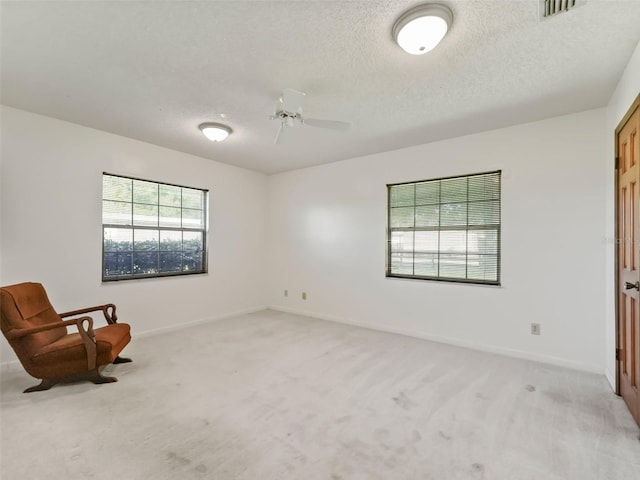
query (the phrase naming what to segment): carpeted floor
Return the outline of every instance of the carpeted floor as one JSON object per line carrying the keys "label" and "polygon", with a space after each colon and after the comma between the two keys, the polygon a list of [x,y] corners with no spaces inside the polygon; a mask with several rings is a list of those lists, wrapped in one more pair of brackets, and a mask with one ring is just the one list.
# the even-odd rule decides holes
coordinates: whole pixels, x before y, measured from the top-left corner
{"label": "carpeted floor", "polygon": [[613,394],[601,376],[267,310],[153,337],[135,338],[123,353],[135,363],[107,367],[106,372],[119,377],[119,383],[98,386],[88,383],[57,386],[46,392],[22,394],[22,389],[38,383],[17,367],[3,368],[1,381],[1,480],[105,479],[138,480],[210,479],[221,480],[427,480],[628,480],[640,478],[640,432],[621,400]]}

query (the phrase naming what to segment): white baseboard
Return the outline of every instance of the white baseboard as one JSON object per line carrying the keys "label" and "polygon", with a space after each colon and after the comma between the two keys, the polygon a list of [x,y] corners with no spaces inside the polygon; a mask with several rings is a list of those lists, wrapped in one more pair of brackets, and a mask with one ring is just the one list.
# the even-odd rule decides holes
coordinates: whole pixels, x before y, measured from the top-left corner
{"label": "white baseboard", "polygon": [[[144,338],[179,330],[191,327],[242,315],[253,313],[267,309],[267,306],[258,306],[222,314],[217,316],[194,320],[177,324],[140,332],[138,331],[133,332],[133,338]],[[20,362],[16,359],[0,363],[0,369],[10,369],[20,365]],[[8,344],[6,348],[10,348]]]}
{"label": "white baseboard", "polygon": [[[608,372],[604,372],[599,366],[570,360],[559,357],[545,355],[497,346],[479,343],[466,340],[423,332],[401,329],[358,321],[342,317],[314,312],[294,309],[275,305],[253,307],[206,318],[158,328],[141,332],[135,332],[135,338],[143,338],[170,332],[194,326],[269,309],[344,324],[350,325],[432,341],[466,348],[549,364],[599,374],[604,374],[611,385],[615,386],[615,376]],[[17,359],[0,363],[0,368],[5,369],[20,365]]]}
{"label": "white baseboard", "polygon": [[606,369],[605,376],[613,391],[615,392],[616,388],[616,373],[612,372],[608,369]]}
{"label": "white baseboard", "polygon": [[5,371],[11,370],[15,368],[22,368],[20,362],[16,359],[13,360],[11,360],[0,363],[0,370],[3,371],[7,372]]}
{"label": "white baseboard", "polygon": [[267,306],[261,306],[257,307],[253,307],[210,317],[190,321],[168,326],[158,328],[141,332],[135,332],[135,336],[138,338],[144,338],[187,328],[233,317],[253,313],[267,309]]}
{"label": "white baseboard", "polygon": [[604,375],[604,370],[598,365],[579,362],[563,358],[481,343],[451,337],[404,329],[395,328],[384,325],[372,324],[337,316],[308,311],[300,310],[274,305],[267,307],[272,310],[304,316],[371,329],[384,332],[397,334],[467,348],[480,351],[497,354],[549,364],[597,374]]}

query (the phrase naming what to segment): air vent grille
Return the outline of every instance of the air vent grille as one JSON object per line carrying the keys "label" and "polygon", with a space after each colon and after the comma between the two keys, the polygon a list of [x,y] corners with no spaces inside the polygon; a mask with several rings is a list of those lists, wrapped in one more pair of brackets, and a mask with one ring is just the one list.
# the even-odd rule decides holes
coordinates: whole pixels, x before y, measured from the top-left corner
{"label": "air vent grille", "polygon": [[546,18],[554,16],[560,13],[566,12],[576,7],[584,4],[587,0],[541,0],[542,17]]}

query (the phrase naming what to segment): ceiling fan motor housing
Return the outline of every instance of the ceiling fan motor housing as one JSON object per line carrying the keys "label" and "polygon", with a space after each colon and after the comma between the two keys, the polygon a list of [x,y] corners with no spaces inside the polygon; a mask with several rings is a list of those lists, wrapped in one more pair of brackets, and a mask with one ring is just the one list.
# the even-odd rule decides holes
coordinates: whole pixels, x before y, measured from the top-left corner
{"label": "ceiling fan motor housing", "polygon": [[294,126],[296,120],[299,120],[302,124],[302,118],[300,114],[293,114],[284,110],[280,110],[276,113],[276,117],[280,118],[286,126],[290,127]]}

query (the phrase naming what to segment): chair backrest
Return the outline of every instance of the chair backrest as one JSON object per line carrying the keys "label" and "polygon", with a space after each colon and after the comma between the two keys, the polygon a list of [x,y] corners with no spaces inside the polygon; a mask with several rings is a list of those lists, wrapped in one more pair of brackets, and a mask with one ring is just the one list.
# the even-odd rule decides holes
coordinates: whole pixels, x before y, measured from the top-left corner
{"label": "chair backrest", "polygon": [[[62,321],[50,303],[44,288],[40,283],[27,282],[0,288],[0,328],[5,336],[13,330],[33,327]],[[25,367],[25,363],[44,346],[53,342],[67,334],[66,328],[58,328],[29,335],[8,341]]]}

